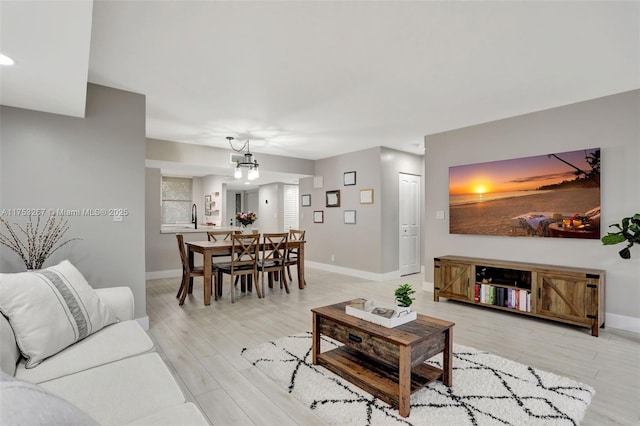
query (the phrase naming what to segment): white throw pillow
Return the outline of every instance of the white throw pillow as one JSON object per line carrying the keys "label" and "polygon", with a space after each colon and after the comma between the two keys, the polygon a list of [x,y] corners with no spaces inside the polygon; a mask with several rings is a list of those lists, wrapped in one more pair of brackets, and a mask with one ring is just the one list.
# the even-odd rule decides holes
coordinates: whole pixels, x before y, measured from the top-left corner
{"label": "white throw pillow", "polygon": [[0,311],[8,318],[15,335],[17,344],[26,360],[26,368],[34,367],[47,357],[51,356],[108,325],[116,322],[116,317],[103,303],[81,273],[66,259],[59,264],[39,271],[9,274],[0,274]]}

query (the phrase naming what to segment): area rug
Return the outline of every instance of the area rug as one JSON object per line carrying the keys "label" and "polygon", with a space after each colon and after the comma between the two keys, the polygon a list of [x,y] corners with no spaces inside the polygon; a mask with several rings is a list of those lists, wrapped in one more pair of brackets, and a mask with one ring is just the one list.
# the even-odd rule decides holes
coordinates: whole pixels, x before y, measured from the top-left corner
{"label": "area rug", "polygon": [[[242,351],[242,356],[275,382],[287,389],[289,393],[313,410],[330,425],[455,425],[514,425],[578,425],[582,419],[595,391],[592,387],[558,375],[543,371],[482,351],[454,344],[453,385],[450,389],[437,381],[411,395],[411,416],[404,418],[387,404],[322,367],[311,365],[311,332],[281,338]],[[322,336],[322,352],[337,347],[341,344]],[[440,367],[442,355],[426,361]]]}

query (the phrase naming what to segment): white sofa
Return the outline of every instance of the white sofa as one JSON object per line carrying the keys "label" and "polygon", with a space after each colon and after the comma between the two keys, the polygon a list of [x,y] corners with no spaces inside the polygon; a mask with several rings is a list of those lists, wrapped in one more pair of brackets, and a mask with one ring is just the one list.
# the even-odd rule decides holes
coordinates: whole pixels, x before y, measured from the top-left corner
{"label": "white sofa", "polygon": [[185,396],[168,368],[153,348],[153,343],[145,331],[134,319],[134,298],[128,286],[95,290],[98,297],[117,317],[118,322],[107,326],[48,358],[32,368],[26,368],[25,359],[21,356],[12,327],[6,317],[0,314],[0,367],[3,374],[0,383],[0,425],[29,424],[90,424],[93,420],[99,425],[204,425],[209,424],[195,405],[185,400]]}

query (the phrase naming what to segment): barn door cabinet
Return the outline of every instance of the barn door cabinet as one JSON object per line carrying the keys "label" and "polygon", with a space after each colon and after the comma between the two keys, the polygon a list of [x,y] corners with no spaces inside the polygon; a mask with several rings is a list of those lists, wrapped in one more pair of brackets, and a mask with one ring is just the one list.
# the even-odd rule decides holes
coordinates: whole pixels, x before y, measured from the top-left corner
{"label": "barn door cabinet", "polygon": [[519,262],[452,256],[443,256],[434,259],[434,301],[438,302],[440,297],[483,306],[496,309],[590,328],[592,336],[598,336],[599,328],[604,328],[604,319],[605,271],[601,270]]}

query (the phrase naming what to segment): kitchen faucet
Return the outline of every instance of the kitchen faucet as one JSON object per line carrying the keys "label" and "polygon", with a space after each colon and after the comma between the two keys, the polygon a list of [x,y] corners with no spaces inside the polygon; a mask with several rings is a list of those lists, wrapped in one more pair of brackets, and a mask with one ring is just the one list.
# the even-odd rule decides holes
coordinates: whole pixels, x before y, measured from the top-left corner
{"label": "kitchen faucet", "polygon": [[195,203],[192,206],[192,216],[191,220],[194,225],[194,229],[197,229],[197,207]]}

